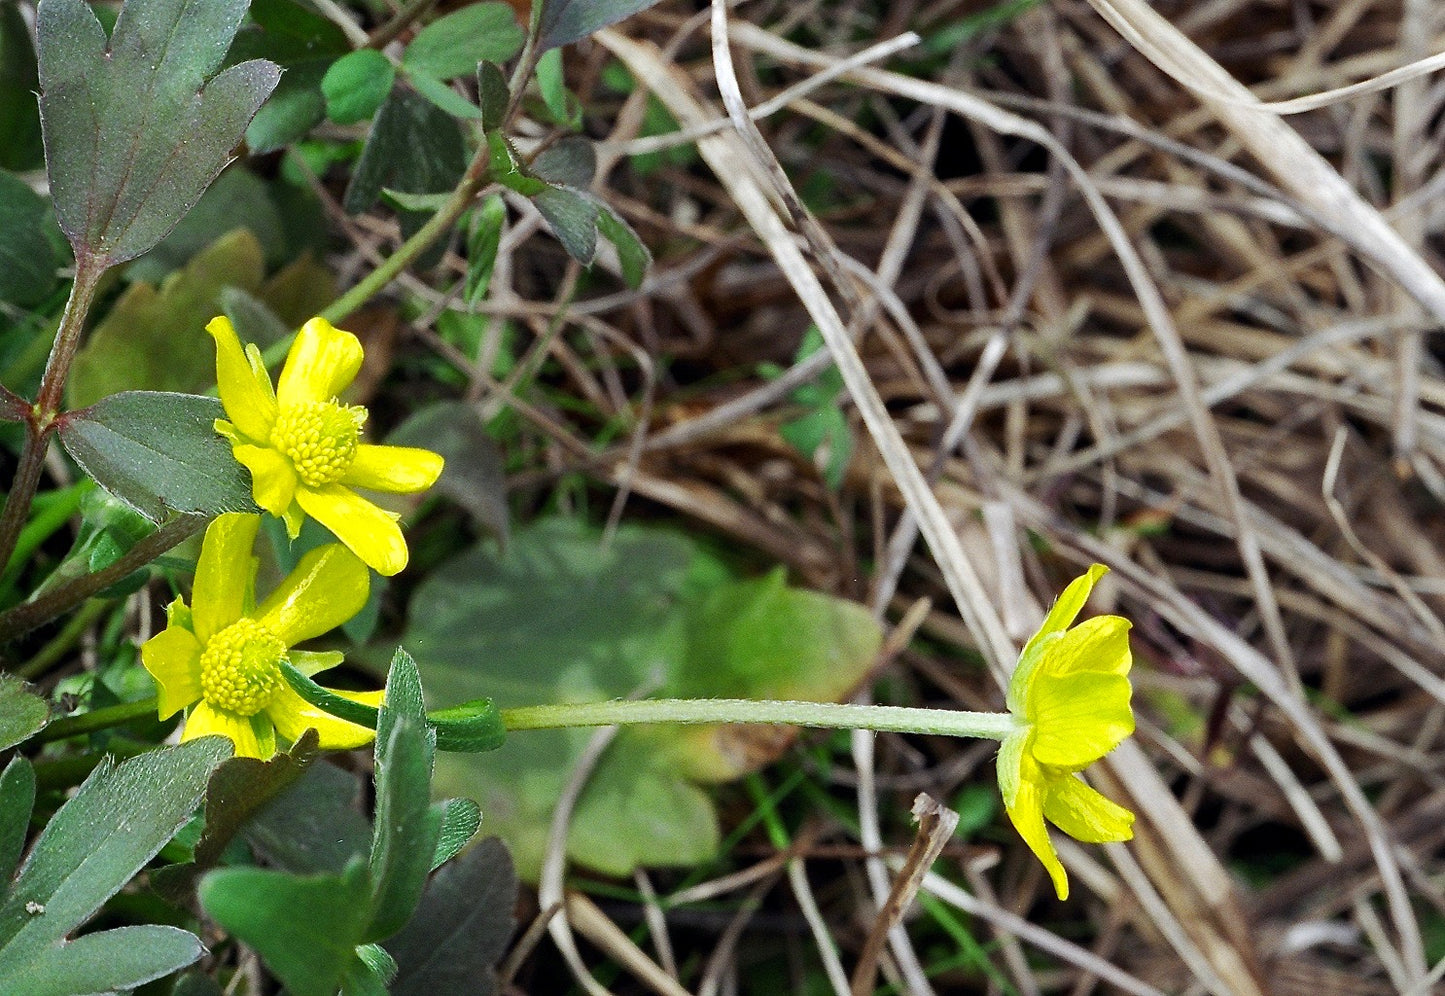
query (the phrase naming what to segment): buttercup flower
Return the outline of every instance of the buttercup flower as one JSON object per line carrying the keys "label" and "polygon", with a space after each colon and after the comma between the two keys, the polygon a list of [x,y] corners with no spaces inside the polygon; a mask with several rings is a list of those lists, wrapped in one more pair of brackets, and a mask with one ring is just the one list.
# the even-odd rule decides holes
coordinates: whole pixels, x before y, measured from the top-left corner
{"label": "buttercup flower", "polygon": [[1000,787],[1008,815],[1023,839],[1048,870],[1060,900],[1068,898],[1068,880],[1050,839],[1045,819],[1073,837],[1088,844],[1131,839],[1133,814],[1087,785],[1076,773],[1106,755],[1135,730],[1130,704],[1128,619],[1110,615],[1095,617],[1069,628],[1107,567],[1096,564],[1064,589],[1039,630],[1025,645],[1007,692],[1007,705],[1020,727],[1003,740],[997,760]]}
{"label": "buttercup flower", "polygon": [[[341,544],[330,544],[310,552],[260,606],[251,607],[255,570],[252,550],[259,523],[258,515],[232,513],[219,516],[207,529],[196,568],[191,607],[178,597],[168,608],[168,627],[141,646],[141,658],[158,685],[158,714],[162,720],[188,707],[182,742],[208,735],[224,735],[235,744],[235,755],[266,759],[276,752],[276,734],[293,742],[308,728],[317,729],[323,749],[350,749],[372,741],[373,730],[335,718],[311,705],[294,692],[279,670],[285,660],[309,676],[342,662],[340,652],[311,652],[292,649],[293,645],[331,630],[356,614],[367,601],[370,575],[361,561]],[[384,691],[337,693],[372,706],[380,705]]]}
{"label": "buttercup flower", "polygon": [[217,346],[217,385],[228,420],[216,420],[215,429],[231,442],[236,459],[251,471],[256,504],[285,521],[289,535],[295,539],[307,514],[325,526],[370,567],[385,575],[395,575],[407,565],[408,550],[394,514],[384,511],[352,490],[357,487],[392,493],[413,493],[430,487],[441,473],[444,458],[425,449],[365,444],[359,438],[367,413],[364,407],[339,404],[336,396],[354,380],[363,360],[363,349],[356,337],[318,317],[307,322],[297,334],[274,390],[258,349],[250,344],[244,351],[229,319],[217,317],[206,326]]}

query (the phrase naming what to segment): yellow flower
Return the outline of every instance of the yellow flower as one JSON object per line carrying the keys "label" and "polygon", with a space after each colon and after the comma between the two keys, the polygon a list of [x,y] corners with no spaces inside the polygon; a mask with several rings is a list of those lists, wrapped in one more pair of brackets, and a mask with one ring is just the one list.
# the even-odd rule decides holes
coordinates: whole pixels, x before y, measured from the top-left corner
{"label": "yellow flower", "polygon": [[[252,551],[260,516],[234,513],[219,516],[207,529],[196,569],[191,607],[178,597],[168,608],[168,627],[141,646],[141,658],[158,685],[158,714],[162,720],[188,707],[182,742],[209,735],[223,735],[235,743],[235,755],[266,759],[276,751],[276,734],[293,742],[308,728],[317,729],[323,749],[348,749],[366,744],[374,738],[373,730],[334,717],[310,705],[292,690],[279,670],[285,660],[309,676],[342,662],[342,653],[293,650],[292,645],[326,632],[357,614],[368,598],[370,576],[364,564],[340,544],[330,544],[310,552],[260,606],[251,607],[255,568]],[[373,706],[381,703],[383,691],[336,693]]]}
{"label": "yellow flower", "polygon": [[430,488],[442,471],[443,457],[424,449],[364,444],[359,438],[367,413],[364,407],[341,405],[336,396],[354,380],[364,357],[358,338],[316,317],[299,330],[274,389],[256,346],[243,348],[229,320],[218,316],[206,326],[217,346],[217,385],[228,420],[216,420],[216,430],[231,442],[236,459],[251,471],[256,504],[285,521],[289,535],[295,539],[307,514],[324,525],[362,560],[383,575],[394,575],[406,567],[408,550],[395,516],[355,493],[354,487],[394,493],[410,493]]}
{"label": "yellow flower", "polygon": [[1007,705],[1020,726],[1003,740],[998,757],[998,778],[1008,815],[1022,837],[1049,872],[1060,900],[1068,898],[1068,879],[1050,840],[1045,818],[1081,842],[1096,843],[1131,839],[1134,815],[1087,785],[1076,773],[1106,755],[1135,730],[1130,704],[1128,619],[1110,615],[1095,617],[1069,629],[1106,567],[1096,564],[1065,588],[1039,630],[1025,646],[1008,689]]}

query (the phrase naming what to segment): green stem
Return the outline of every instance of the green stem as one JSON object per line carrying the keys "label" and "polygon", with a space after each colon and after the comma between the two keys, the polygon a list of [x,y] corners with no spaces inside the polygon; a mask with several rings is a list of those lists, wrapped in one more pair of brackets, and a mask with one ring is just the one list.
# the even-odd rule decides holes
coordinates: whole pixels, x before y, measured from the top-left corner
{"label": "green stem", "polygon": [[66,377],[80,342],[85,322],[99,281],[109,264],[106,258],[83,253],[77,259],[76,270],[70,293],[49,356],[35,404],[30,409],[26,422],[27,432],[18,467],[0,519],[0,564],[8,563],[38,487],[55,421],[60,409]]}
{"label": "green stem", "polygon": [[339,323],[385,287],[437,240],[448,232],[469,206],[489,180],[489,149],[484,141],[447,202],[411,237],[377,267],[320,313],[321,317],[334,324]]}
{"label": "green stem", "polygon": [[88,734],[127,724],[142,719],[156,720],[157,716],[157,699],[153,697],[145,700],[114,705],[59,719],[50,723],[31,742],[45,743]]}
{"label": "green stem", "polygon": [[837,729],[865,729],[890,732],[985,738],[1001,740],[1017,729],[1017,722],[1011,713],[974,712],[940,709],[786,701],[724,699],[654,699],[529,706],[502,710],[500,715],[508,732],[537,729],[664,723],[677,724],[750,723]]}
{"label": "green stem", "polygon": [[0,614],[0,646],[67,611],[149,563],[186,539],[202,530],[209,520],[202,515],[176,515],[160,526],[158,530],[143,538],[112,564],[98,571],[80,576]]}

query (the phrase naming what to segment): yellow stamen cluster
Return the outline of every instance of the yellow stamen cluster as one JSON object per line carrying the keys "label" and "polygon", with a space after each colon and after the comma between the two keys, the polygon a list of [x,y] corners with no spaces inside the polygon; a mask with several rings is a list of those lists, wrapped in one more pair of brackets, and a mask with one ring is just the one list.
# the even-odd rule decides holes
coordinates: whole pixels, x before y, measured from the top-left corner
{"label": "yellow stamen cluster", "polygon": [[203,698],[214,707],[242,716],[254,715],[269,704],[283,682],[279,666],[287,657],[284,642],[255,620],[244,617],[215,634],[207,643],[200,657],[200,681]]}
{"label": "yellow stamen cluster", "polygon": [[359,406],[344,406],[332,401],[321,402],[311,401],[284,408],[279,413],[271,434],[271,443],[291,460],[301,481],[309,487],[319,487],[339,481],[356,458],[360,432],[367,415],[366,409]]}

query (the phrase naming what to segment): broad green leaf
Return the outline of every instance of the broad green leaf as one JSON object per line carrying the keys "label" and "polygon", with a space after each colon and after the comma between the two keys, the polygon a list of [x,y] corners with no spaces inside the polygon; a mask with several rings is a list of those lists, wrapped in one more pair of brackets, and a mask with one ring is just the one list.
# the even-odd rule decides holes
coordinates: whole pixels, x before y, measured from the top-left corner
{"label": "broad green leaf", "polygon": [[230,445],[214,431],[214,421],[224,416],[219,400],[192,395],[134,391],[113,395],[88,408],[64,414],[58,434],[68,453],[101,485],[153,521],[159,522],[170,512],[213,515],[226,511],[257,512],[247,472],[232,456]]}
{"label": "broad green leaf", "polygon": [[[0,993],[51,993],[32,984],[85,967],[106,933],[85,935],[89,940],[66,943],[65,938],[138,873],[190,816],[199,802],[212,769],[230,752],[230,743],[220,738],[205,738],[176,747],[162,748],[116,765],[103,761],[52,818],[35,843],[0,906]],[[139,974],[101,988],[127,988],[171,971],[195,958],[177,962],[182,947],[160,941],[153,934],[145,936],[156,961],[149,968],[135,963],[125,969]],[[42,980],[33,974],[37,965],[45,966]],[[73,962],[67,953],[74,948],[78,949]],[[202,951],[196,941],[195,957]]]}
{"label": "broad green leaf", "polygon": [[0,300],[26,307],[41,303],[58,282],[58,269],[63,263],[62,245],[49,202],[35,192],[23,181],[9,173],[0,172]]}
{"label": "broad green leaf", "polygon": [[445,808],[430,806],[430,789],[436,737],[427,724],[420,679],[414,660],[399,647],[393,659],[378,720],[375,753],[376,812],[369,868],[372,885],[372,916],[364,939],[378,942],[405,926],[420,899],[441,832]]}
{"label": "broad green leaf", "polygon": [[525,35],[510,6],[499,2],[482,2],[466,6],[433,22],[422,29],[407,47],[402,59],[403,66],[410,72],[443,80],[472,75],[481,61],[504,63],[521,50]]}
{"label": "broad green leaf", "polygon": [[126,289],[77,355],[66,387],[72,406],[90,405],[121,391],[135,390],[196,392],[215,383],[215,351],[204,331],[206,323],[220,312],[220,293],[229,285],[254,294],[260,290],[264,276],[263,250],[257,238],[247,228],[236,228],[194,256],[184,268],[168,275],[158,288],[144,282],[134,282]]}
{"label": "broad green leaf", "polygon": [[659,0],[541,0],[541,9],[537,19],[538,28],[537,47],[543,51],[577,41],[603,28],[620,21],[633,14],[653,6]]}
{"label": "broad green leaf", "polygon": [[467,270],[462,299],[469,305],[474,305],[485,299],[500,248],[500,243],[507,217],[507,207],[500,194],[492,194],[483,199],[473,212],[467,240]]}
{"label": "broad green leaf", "polygon": [[176,927],[148,924],[121,927],[80,937],[62,947],[43,950],[28,964],[8,979],[5,991],[10,996],[70,996],[127,991],[176,971],[195,962],[208,952],[194,934]]}
{"label": "broad green leaf", "polygon": [[449,84],[436,78],[413,72],[407,77],[414,89],[446,114],[465,120],[481,121],[482,113],[478,107],[452,89]]}
{"label": "broad green leaf", "polygon": [[580,136],[566,136],[539,154],[531,164],[533,174],[551,184],[567,186],[584,189],[590,185],[596,173],[596,154],[593,142]]}
{"label": "broad green leaf", "polygon": [[605,203],[599,204],[598,231],[613,244],[617,252],[619,264],[623,277],[629,287],[636,289],[641,286],[651,262],[651,253],[630,226]]}
{"label": "broad green leaf", "polygon": [[369,119],[374,115],[391,91],[396,73],[393,63],[383,54],[373,49],[362,49],[349,53],[331,64],[321,82],[321,89],[326,101],[326,112],[329,119],[338,124],[349,124]]}
{"label": "broad green leaf", "polygon": [[433,490],[453,500],[470,515],[474,524],[506,542],[509,526],[505,470],[500,450],[487,432],[485,422],[473,406],[459,401],[440,401],[419,409],[388,436],[386,442],[393,445],[420,446],[441,454],[447,461]]}
{"label": "broad green leaf", "polygon": [[84,0],[42,0],[37,13],[40,103],[51,188],[60,222],[78,256],[97,256],[112,264],[141,255],[172,229],[221,170],[254,114],[279,81],[279,67],[260,59],[231,67],[213,78],[247,7],[247,0],[129,0],[109,39]]}
{"label": "broad green leaf", "polygon": [[489,132],[502,128],[506,109],[510,101],[510,92],[506,76],[498,64],[488,61],[478,63],[477,70],[478,91],[483,130]]}
{"label": "broad green leaf", "polygon": [[[846,692],[867,673],[881,636],[869,613],[853,603],[787,587],[780,576],[737,582],[691,542],[667,531],[623,527],[605,548],[597,534],[565,520],[546,520],[515,534],[504,556],[477,547],[441,567],[416,591],[405,644],[417,654],[429,692],[444,702],[486,694],[503,706],[614,699],[655,687],[658,696],[781,697],[824,700]],[[642,864],[689,864],[709,856],[717,843],[717,824],[707,793],[693,783],[734,776],[773,757],[788,741],[770,727],[658,727],[623,732],[604,757],[578,804],[567,845],[570,858],[616,875]],[[442,754],[437,761],[436,790],[476,798],[487,815],[486,825],[506,839],[524,876],[536,875],[554,808],[570,767],[592,734],[588,730],[515,732],[497,752],[478,759]]]}
{"label": "broad green leaf", "polygon": [[27,759],[18,755],[13,757],[0,775],[0,883],[7,888],[23,851],[35,799],[36,781],[33,768]]}
{"label": "broad green leaf", "polygon": [[28,691],[24,682],[13,675],[0,672],[0,751],[20,743],[42,729],[48,722],[50,709],[46,700]]}
{"label": "broad green leaf", "polygon": [[320,85],[332,61],[352,50],[345,35],[337,25],[295,0],[251,0],[249,22],[240,31],[226,58],[228,63],[260,57],[279,64],[285,70],[276,91],[258,113],[246,131],[246,141],[255,154],[274,151],[301,139],[325,117],[325,99]]}
{"label": "broad green leaf", "polygon": [[370,845],[371,827],[358,810],[359,781],[352,775],[324,762],[311,765],[299,781],[269,802],[242,826],[242,833],[247,842],[271,863],[284,870],[301,873],[326,872],[339,875],[354,859],[364,858]]}
{"label": "broad green leaf", "polygon": [[265,267],[280,267],[297,254],[288,243],[285,219],[276,199],[284,191],[281,184],[265,180],[236,163],[221,174],[182,221],[152,250],[126,267],[122,276],[129,283],[140,281],[159,284],[174,272],[183,268],[199,254],[222,241],[241,228],[247,229],[259,244]]}
{"label": "broad green leaf", "polygon": [[252,758],[231,758],[218,767],[210,779],[205,800],[205,829],[195,848],[194,861],[198,867],[207,868],[216,863],[227,845],[254,814],[278,795],[296,783],[319,756],[316,731],[308,729],[288,752],[279,753],[265,762]]}
{"label": "broad green leaf", "polygon": [[374,203],[384,187],[408,193],[442,193],[450,191],[466,168],[466,152],[457,121],[425,99],[403,88],[396,88],[379,110],[342,204],[349,213],[364,211]]}
{"label": "broad green leaf", "polygon": [[44,162],[39,114],[35,94],[39,87],[36,59],[29,28],[16,3],[0,3],[0,134],[6,137],[0,144],[0,169],[26,171],[40,167]]}
{"label": "broad green leaf", "polygon": [[358,860],[339,875],[326,874],[303,876],[253,867],[222,868],[212,871],[202,879],[197,893],[204,911],[229,932],[255,949],[273,974],[282,981],[293,996],[334,996],[356,955],[369,912],[369,888],[365,865]]}
{"label": "broad green leaf", "polygon": [[497,838],[487,838],[457,860],[442,867],[430,880],[413,918],[406,928],[388,941],[386,947],[396,960],[399,972],[391,987],[392,996],[495,996],[499,989],[495,969],[515,926],[513,914],[518,886],[507,850]]}
{"label": "broad green leaf", "polygon": [[445,799],[441,804],[442,826],[430,867],[433,871],[457,855],[479,829],[481,821],[480,807],[473,800],[461,798]]}
{"label": "broad green leaf", "polygon": [[534,198],[533,202],[569,255],[585,266],[590,266],[595,255],[599,213],[598,204],[582,191],[560,186],[550,186]]}

